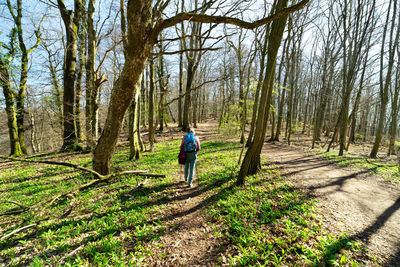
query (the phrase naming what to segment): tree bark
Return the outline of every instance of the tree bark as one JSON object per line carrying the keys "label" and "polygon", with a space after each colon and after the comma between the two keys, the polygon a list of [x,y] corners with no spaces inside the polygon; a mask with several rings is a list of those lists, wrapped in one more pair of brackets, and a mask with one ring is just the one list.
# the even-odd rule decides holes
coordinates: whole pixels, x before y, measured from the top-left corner
{"label": "tree bark", "polygon": [[139,111],[140,101],[139,103],[140,89],[139,89],[141,82],[141,77],[136,84],[135,95],[130,106],[129,111],[129,131],[130,151],[129,160],[138,160],[140,157],[140,153],[141,149],[139,141],[139,134],[138,136],[139,130],[138,124],[139,118]]}
{"label": "tree bark", "polygon": [[[274,21],[271,26],[271,34],[269,35],[268,42],[267,61],[264,80],[263,83],[263,88],[261,95],[254,139],[247,151],[240,169],[237,181],[238,184],[243,184],[246,176],[257,172],[260,167],[260,153],[265,139],[266,127],[270,105],[272,90],[271,82],[274,75],[276,63],[277,53],[280,46],[287,19],[287,15],[277,20]],[[287,5],[288,0],[278,0],[277,9],[279,11]]]}
{"label": "tree bark", "polygon": [[23,154],[27,154],[27,151],[25,143],[25,137],[24,120],[25,110],[26,88],[27,81],[28,75],[28,64],[29,60],[28,57],[31,52],[36,49],[40,42],[40,33],[39,29],[35,31],[36,39],[36,43],[28,50],[24,41],[23,31],[22,24],[22,0],[17,0],[17,9],[15,14],[14,9],[11,4],[10,0],[7,0],[7,6],[11,15],[16,26],[16,30],[17,34],[19,47],[21,55],[20,68],[20,76],[18,88],[18,93],[14,95],[16,104],[16,108],[15,112],[18,131],[18,140],[20,148]]}
{"label": "tree bark", "polygon": [[155,86],[154,81],[154,64],[152,59],[150,59],[149,67],[150,69],[149,74],[150,72],[149,79],[150,86],[149,89],[149,112],[148,116],[149,130],[149,136],[148,134],[150,146],[150,151],[152,152],[154,148],[155,137],[154,136],[154,90]]}
{"label": "tree bark", "polygon": [[82,142],[84,138],[82,130],[81,113],[81,107],[82,85],[82,80],[85,67],[86,55],[85,57],[86,43],[86,33],[84,27],[81,27],[79,34],[78,52],[79,56],[79,63],[77,67],[76,89],[75,100],[75,129],[78,142]]}
{"label": "tree bark", "polygon": [[2,86],[5,99],[7,119],[8,123],[9,134],[10,144],[10,157],[15,157],[23,155],[23,152],[19,141],[17,119],[14,99],[16,94],[12,90],[9,82],[10,76],[8,70],[8,65],[0,56],[0,85]]}
{"label": "tree bark", "polygon": [[87,42],[87,51],[86,74],[86,100],[85,113],[86,121],[85,126],[87,138],[87,148],[90,150],[94,149],[98,136],[98,125],[97,114],[98,106],[97,104],[98,88],[96,85],[95,56],[96,54],[96,33],[94,27],[94,23],[93,19],[95,8],[95,0],[89,0],[86,20],[88,41]]}
{"label": "tree bark", "polygon": [[80,27],[82,10],[83,9],[81,0],[74,0],[74,12],[66,8],[63,0],[57,0],[59,10],[64,23],[66,34],[66,46],[64,66],[64,76],[63,80],[64,84],[63,105],[63,117],[64,115],[63,124],[64,128],[63,135],[63,144],[61,150],[63,151],[74,150],[77,141],[75,129],[74,118],[75,83],[76,75],[77,44],[77,35]]}

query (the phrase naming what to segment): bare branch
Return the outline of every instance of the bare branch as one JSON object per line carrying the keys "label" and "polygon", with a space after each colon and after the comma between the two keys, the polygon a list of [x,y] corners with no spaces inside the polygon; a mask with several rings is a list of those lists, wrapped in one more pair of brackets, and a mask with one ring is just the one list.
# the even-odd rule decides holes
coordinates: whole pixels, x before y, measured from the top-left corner
{"label": "bare branch", "polygon": [[106,51],[96,70],[95,72],[98,73],[99,70],[102,65],[103,64],[106,57],[108,53],[115,49],[117,46],[123,42],[123,40],[121,40],[116,43],[110,48]]}
{"label": "bare branch", "polygon": [[310,0],[303,0],[297,4],[282,9],[276,13],[264,18],[258,20],[253,22],[249,22],[236,18],[229,17],[223,16],[214,16],[203,14],[198,14],[190,12],[188,13],[180,13],[170,18],[164,20],[160,20],[155,26],[153,33],[154,41],[156,38],[163,29],[173,26],[184,21],[188,21],[205,23],[226,24],[230,24],[238,26],[244,28],[249,29],[253,29],[271,22],[282,17],[300,9],[304,7]]}
{"label": "bare branch", "polygon": [[7,203],[11,203],[21,207],[21,208],[28,209],[29,209],[29,207],[14,201],[6,200],[0,200],[0,202]]}
{"label": "bare branch", "polygon": [[19,228],[0,238],[0,242],[1,241],[8,238],[9,237],[24,230],[32,227],[37,226],[37,223],[32,223],[34,224],[27,225],[23,227]]}
{"label": "bare branch", "polygon": [[212,48],[214,47],[210,47],[208,48],[204,48],[194,49],[196,48],[190,49],[181,49],[183,50],[169,52],[165,51],[157,53],[153,53],[153,56],[157,57],[163,55],[168,55],[181,54],[186,52],[190,52],[207,51],[214,51],[222,49],[222,47]]}

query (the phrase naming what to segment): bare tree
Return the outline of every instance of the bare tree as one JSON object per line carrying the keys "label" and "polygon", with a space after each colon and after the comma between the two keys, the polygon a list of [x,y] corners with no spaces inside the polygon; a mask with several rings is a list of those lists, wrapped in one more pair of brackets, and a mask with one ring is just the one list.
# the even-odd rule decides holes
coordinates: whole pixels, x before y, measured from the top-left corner
{"label": "bare tree", "polygon": [[[371,158],[376,158],[382,138],[384,123],[387,120],[385,119],[387,106],[389,99],[389,88],[391,81],[392,73],[394,62],[394,56],[399,43],[400,29],[400,18],[397,9],[397,0],[390,0],[386,20],[384,27],[381,49],[380,60],[379,87],[380,103],[380,107],[378,125],[377,131],[375,137],[375,141],[372,149],[370,155]],[[388,57],[388,64],[386,68],[386,72],[384,75],[384,60],[386,56],[385,49],[387,47],[389,56]],[[390,25],[389,41],[386,40],[387,36],[387,27]],[[391,9],[393,3],[393,13],[390,13]],[[395,29],[397,25],[397,30]]]}

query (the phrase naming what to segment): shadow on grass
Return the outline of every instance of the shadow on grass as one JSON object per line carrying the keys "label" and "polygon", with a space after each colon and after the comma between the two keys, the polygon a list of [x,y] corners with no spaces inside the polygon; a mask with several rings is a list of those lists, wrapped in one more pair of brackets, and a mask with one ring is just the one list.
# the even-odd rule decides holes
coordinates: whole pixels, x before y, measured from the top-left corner
{"label": "shadow on grass", "polygon": [[354,243],[354,239],[342,236],[341,235],[338,239],[331,244],[326,247],[323,253],[322,260],[323,261],[319,264],[322,264],[322,266],[331,266],[335,265],[338,253],[343,249],[347,250],[351,248]]}
{"label": "shadow on grass", "polygon": [[[2,250],[16,246],[21,242],[26,242],[30,240],[34,242],[43,239],[42,235],[50,231],[54,232],[66,226],[77,230],[82,225],[87,225],[93,221],[103,218],[108,218],[112,221],[115,216],[115,221],[118,221],[118,214],[128,211],[138,210],[139,212],[146,208],[150,208],[154,206],[166,204],[179,200],[189,199],[206,193],[216,187],[220,186],[233,179],[232,176],[223,175],[218,179],[211,181],[205,185],[190,189],[185,190],[185,194],[172,197],[163,197],[160,199],[140,200],[135,203],[131,203],[132,198],[138,198],[141,196],[148,196],[156,194],[154,197],[159,197],[159,194],[179,187],[180,182],[175,183],[167,182],[162,184],[149,187],[145,187],[135,192],[127,198],[123,197],[122,192],[119,196],[120,202],[125,205],[117,213],[115,210],[106,212],[99,214],[93,214],[87,218],[77,219],[71,218],[48,225],[42,227],[22,237],[17,236],[7,242],[3,242],[0,246]],[[146,221],[145,219],[140,219],[135,223],[125,226],[122,222],[118,222],[114,227],[106,229],[102,228],[94,232],[84,229],[78,236],[90,234],[81,241],[73,245],[64,245],[61,247],[44,251],[38,256],[45,258],[56,256],[66,255],[68,251],[84,246],[92,242],[100,241],[107,236],[118,236],[122,231],[127,232],[135,231],[138,227],[142,227],[146,225],[160,225],[160,222],[167,222],[176,218],[181,217],[194,212],[206,206],[212,202],[217,201],[226,190],[231,190],[234,186],[233,184],[231,187],[222,190],[218,193],[207,198],[198,205],[188,210],[169,216]],[[166,233],[161,231],[156,235],[149,233],[149,240]],[[21,249],[14,257],[20,257],[27,252]],[[28,265],[33,263],[33,258],[28,261],[23,263]],[[13,230],[9,228],[7,232]],[[134,241],[143,241],[143,239]]]}

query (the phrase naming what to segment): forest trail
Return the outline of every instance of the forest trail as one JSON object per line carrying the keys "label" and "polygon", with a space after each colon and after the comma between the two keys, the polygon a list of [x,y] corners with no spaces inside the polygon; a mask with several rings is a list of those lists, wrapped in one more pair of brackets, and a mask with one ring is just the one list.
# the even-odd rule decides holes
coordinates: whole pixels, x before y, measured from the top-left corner
{"label": "forest trail", "polygon": [[285,145],[268,143],[264,146],[263,153],[267,159],[267,163],[276,164],[279,169],[279,173],[299,188],[318,200],[317,212],[324,216],[322,220],[323,225],[335,233],[346,231],[348,235],[362,242],[379,261],[387,262],[385,266],[400,266],[400,185],[392,184],[376,177],[366,170],[355,171],[335,164],[296,148],[289,147]]}
{"label": "forest trail", "polygon": [[[169,199],[164,208],[164,215],[160,220],[167,223],[168,226],[166,230],[167,234],[160,237],[160,240],[154,241],[151,245],[151,256],[146,259],[146,263],[151,266],[214,266],[221,256],[221,240],[214,235],[215,229],[211,228],[203,208],[213,201],[216,195],[211,193],[206,189],[198,187],[198,176],[202,169],[207,167],[201,164],[201,150],[197,161],[196,172],[193,181],[193,187],[189,188],[187,182],[184,181],[183,165],[176,171],[175,182],[171,188],[173,193],[167,197]],[[196,130],[196,135],[200,137],[201,142],[216,140],[215,125],[211,124],[202,124],[201,129]],[[181,132],[175,138],[182,138],[185,134]]]}
{"label": "forest trail", "polygon": [[[280,174],[297,187],[318,200],[316,213],[322,215],[322,225],[333,234],[340,234],[345,232],[352,238],[361,242],[377,259],[377,263],[387,263],[383,266],[400,266],[400,185],[392,184],[374,176],[366,170],[356,171],[340,166],[299,149],[280,144],[265,143],[262,153],[267,159],[266,163],[276,165]],[[214,235],[215,229],[211,229],[209,222],[203,209],[215,199],[216,195],[198,186],[198,180],[195,175],[194,188],[188,188],[183,179],[183,169],[177,170],[174,183],[171,188],[172,192],[169,196],[164,208],[161,220],[168,225],[165,234],[151,244],[151,256],[146,259],[146,263],[152,266],[212,266],[216,264],[227,265],[220,239]],[[215,127],[203,125],[196,133],[200,138],[201,142],[224,138],[215,134]],[[198,162],[200,171],[207,166],[201,166],[201,151]]]}

